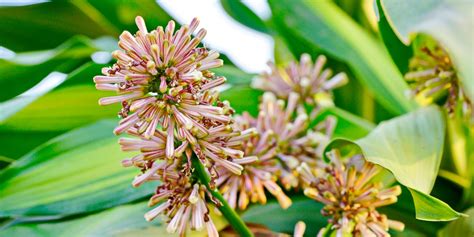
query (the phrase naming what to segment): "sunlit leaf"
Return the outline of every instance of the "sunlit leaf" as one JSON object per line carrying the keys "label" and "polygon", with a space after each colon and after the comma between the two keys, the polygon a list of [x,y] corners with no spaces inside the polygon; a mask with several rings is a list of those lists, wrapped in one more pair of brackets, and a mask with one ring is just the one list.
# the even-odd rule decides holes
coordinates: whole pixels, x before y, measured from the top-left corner
{"label": "sunlit leaf", "polygon": [[124,169],[119,162],[127,155],[121,152],[116,140],[111,131],[116,124],[115,120],[107,122],[99,122],[92,125],[75,130],[55,138],[26,155],[0,173],[0,194],[0,216],[18,216],[22,215],[31,216],[64,215],[98,210],[129,202],[148,195],[153,192],[153,184],[148,184],[137,189],[133,188],[130,183],[137,171],[133,169]]}
{"label": "sunlit leaf", "polygon": [[474,29],[474,22],[472,19],[472,10],[474,5],[472,1],[446,0],[427,0],[423,1],[395,0],[381,0],[382,7],[384,11],[388,21],[398,36],[405,44],[409,44],[416,33],[422,33],[430,35],[439,41],[446,49],[451,56],[460,76],[463,85],[468,97],[474,101],[474,72],[472,68],[474,61],[472,54],[474,50],[472,29]]}
{"label": "sunlit leaf", "polygon": [[222,100],[228,100],[232,108],[236,110],[237,114],[246,111],[255,116],[258,114],[258,107],[259,99],[263,92],[252,88],[247,85],[238,85],[226,90],[221,93],[220,98]]}
{"label": "sunlit leaf", "polygon": [[472,207],[465,212],[464,213],[468,216],[460,218],[457,220],[450,223],[438,233],[439,237],[463,236],[474,236],[474,208]]}
{"label": "sunlit leaf", "polygon": [[413,54],[411,47],[404,45],[396,35],[391,28],[388,22],[384,12],[381,8],[380,0],[376,0],[375,3],[378,10],[378,26],[381,38],[383,39],[386,48],[390,54],[394,62],[397,66],[401,73],[405,73],[408,71],[408,67],[409,61]]}
{"label": "sunlit leaf", "polygon": [[299,44],[303,46],[310,42],[310,49],[315,47],[322,50],[331,56],[347,63],[360,81],[375,97],[385,107],[395,114],[401,114],[416,108],[416,104],[404,95],[404,91],[409,90],[402,76],[381,44],[373,38],[344,13],[329,1],[281,1],[271,0],[270,4],[275,22],[279,31],[285,39],[292,40],[305,39]]}
{"label": "sunlit leaf", "polygon": [[[165,224],[158,218],[152,222],[145,221],[143,214],[150,210],[146,202],[140,202],[138,203],[125,205],[110,209],[94,214],[76,219],[53,223],[27,223],[16,225],[0,231],[0,235],[5,236],[62,236],[74,234],[74,236],[119,236],[123,237],[128,236],[179,236],[167,233]],[[212,218],[217,228],[221,229],[227,224],[222,216],[218,216],[211,213]],[[189,232],[191,236],[206,236],[207,232],[204,230],[199,232]]]}
{"label": "sunlit leaf", "polygon": [[[434,185],[441,160],[445,134],[445,122],[441,111],[436,106],[431,106],[416,111],[381,123],[367,136],[354,142],[359,146],[366,159],[385,168],[391,172],[400,183],[410,189],[415,205],[417,219],[432,221],[444,221],[458,218],[460,214],[452,209],[449,205],[438,199],[429,195]],[[341,143],[340,140],[336,140],[331,143]],[[333,147],[330,143],[327,147]]]}

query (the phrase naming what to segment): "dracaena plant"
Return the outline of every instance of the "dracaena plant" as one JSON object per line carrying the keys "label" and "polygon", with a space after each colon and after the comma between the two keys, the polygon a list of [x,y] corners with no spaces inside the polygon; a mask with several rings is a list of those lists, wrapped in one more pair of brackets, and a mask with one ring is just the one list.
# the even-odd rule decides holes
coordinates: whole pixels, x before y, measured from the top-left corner
{"label": "dracaena plant", "polygon": [[[0,6],[0,68],[0,236],[386,236],[473,236],[474,196],[474,99],[472,2],[459,0],[389,0],[357,1],[267,0],[271,14],[265,20],[240,1],[219,0],[229,17],[274,41],[274,57],[256,74],[246,73],[230,61],[242,55],[225,55],[208,44],[205,30],[197,17],[180,25],[160,7],[164,2],[151,0],[114,2],[105,1],[54,1],[22,6]],[[194,9],[195,14],[212,18],[211,9]],[[240,47],[227,41],[229,47]]]}

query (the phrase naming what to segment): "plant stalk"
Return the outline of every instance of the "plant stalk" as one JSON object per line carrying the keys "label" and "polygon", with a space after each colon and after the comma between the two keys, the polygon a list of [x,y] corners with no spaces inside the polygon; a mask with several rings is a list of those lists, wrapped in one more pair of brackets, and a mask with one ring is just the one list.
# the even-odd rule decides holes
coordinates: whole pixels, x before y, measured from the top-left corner
{"label": "plant stalk", "polygon": [[247,237],[254,237],[253,233],[247,227],[244,222],[239,216],[229,205],[220,193],[215,189],[211,189],[210,184],[210,178],[206,171],[204,166],[194,154],[192,160],[192,164],[199,179],[202,184],[204,184],[214,197],[220,201],[222,205],[218,208],[227,220],[232,227],[240,236]]}

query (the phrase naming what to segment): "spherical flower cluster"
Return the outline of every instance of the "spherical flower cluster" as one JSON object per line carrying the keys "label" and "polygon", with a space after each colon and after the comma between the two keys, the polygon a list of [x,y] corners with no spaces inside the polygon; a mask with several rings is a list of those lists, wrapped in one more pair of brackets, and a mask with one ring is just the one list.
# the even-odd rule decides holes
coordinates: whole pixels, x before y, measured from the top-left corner
{"label": "spherical flower cluster", "polygon": [[324,169],[315,171],[303,163],[298,169],[304,181],[308,186],[304,191],[305,195],[325,205],[321,212],[325,216],[330,216],[329,222],[331,227],[321,229],[320,234],[330,231],[335,231],[337,236],[342,236],[349,233],[353,236],[389,236],[388,232],[389,228],[402,231],[404,227],[403,223],[388,219],[387,216],[378,212],[377,208],[395,203],[401,192],[400,186],[396,186],[389,188],[384,188],[382,183],[372,181],[372,178],[381,172],[381,168],[371,163],[365,161],[361,155],[357,155],[350,158],[346,161],[343,161],[337,149],[333,150],[327,154],[331,162]]}
{"label": "spherical flower cluster", "polygon": [[459,107],[464,115],[474,121],[474,111],[473,104],[466,95],[459,81],[458,75],[448,54],[444,49],[437,45],[432,49],[425,47],[421,48],[420,54],[415,56],[410,62],[410,71],[405,75],[405,79],[409,82],[412,89],[412,93],[416,95],[419,94],[426,98],[430,98],[435,101],[441,98],[446,98],[444,103],[445,107],[450,114],[453,114],[456,108]]}
{"label": "spherical flower cluster", "polygon": [[[118,95],[100,99],[99,103],[103,105],[121,102],[123,107],[119,113],[122,120],[114,131],[117,135],[124,132],[133,137],[120,138],[119,142],[123,151],[136,151],[137,155],[123,160],[122,164],[127,167],[133,166],[141,169],[141,174],[137,175],[132,183],[136,187],[146,182],[161,181],[149,205],[161,204],[144,216],[149,221],[161,214],[168,218],[168,232],[173,233],[178,232],[183,236],[189,227],[193,230],[207,228],[209,236],[217,236],[217,230],[209,216],[208,202],[218,206],[222,205],[206,187],[213,188],[218,175],[217,170],[222,169],[236,175],[240,175],[244,165],[256,161],[256,156],[244,156],[244,152],[235,147],[254,133],[254,129],[236,130],[231,116],[234,112],[227,101],[219,101],[219,95],[215,88],[225,82],[225,78],[216,76],[208,70],[223,64],[218,53],[197,47],[206,33],[202,28],[193,39],[192,34],[198,26],[198,20],[194,19],[189,26],[185,25],[175,32],[174,21],[170,22],[164,30],[160,27],[149,33],[142,18],[137,16],[136,21],[139,30],[135,35],[125,32],[120,36],[119,46],[122,50],[112,53],[118,62],[111,67],[102,69],[105,76],[95,76],[94,80],[98,89],[116,91]],[[205,184],[198,178],[192,165],[193,156],[204,165],[211,176],[211,184]]]}
{"label": "spherical flower cluster", "polygon": [[220,176],[217,180],[217,184],[230,206],[244,210],[250,202],[266,203],[265,189],[276,197],[283,209],[291,206],[291,201],[280,186],[287,188],[298,187],[299,183],[296,170],[301,162],[308,161],[312,165],[316,165],[320,160],[319,150],[329,141],[329,134],[322,133],[322,129],[332,130],[332,128],[319,126],[321,131],[313,131],[305,132],[308,128],[308,117],[303,110],[297,111],[298,94],[290,93],[287,104],[282,100],[278,100],[271,92],[267,92],[263,96],[258,117],[253,119],[248,113],[235,117],[235,125],[239,131],[254,128],[255,132],[242,142],[232,144],[232,148],[243,151],[246,157],[254,157],[259,159],[255,162],[250,162],[244,166],[244,170],[241,177],[225,170],[219,170]]}
{"label": "spherical flower cluster", "polygon": [[333,76],[331,69],[323,69],[327,59],[322,55],[319,56],[314,64],[308,54],[302,54],[299,63],[292,62],[285,68],[279,68],[271,62],[267,63],[272,71],[266,72],[253,82],[253,86],[263,90],[272,92],[282,99],[288,99],[291,93],[297,93],[300,99],[298,103],[314,106],[318,109],[320,107],[329,106],[333,105],[331,91],[347,83],[348,79],[345,73],[339,73]]}

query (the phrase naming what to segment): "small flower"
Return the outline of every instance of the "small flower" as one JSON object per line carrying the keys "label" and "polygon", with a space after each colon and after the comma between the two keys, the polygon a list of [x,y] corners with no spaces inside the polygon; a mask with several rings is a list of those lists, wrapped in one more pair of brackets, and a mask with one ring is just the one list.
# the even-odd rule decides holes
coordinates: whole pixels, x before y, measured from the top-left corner
{"label": "small flower", "polygon": [[[258,117],[254,118],[247,113],[235,118],[235,130],[249,131],[249,129],[254,128],[254,132],[238,143],[228,143],[232,148],[243,151],[247,159],[254,157],[254,162],[249,162],[244,165],[242,175],[238,175],[218,168],[219,177],[217,180],[217,184],[224,197],[233,208],[246,209],[249,203],[259,202],[264,205],[267,200],[265,190],[275,196],[282,208],[287,208],[291,205],[291,201],[281,188],[289,189],[293,187],[298,187],[299,182],[296,170],[300,163],[306,161],[315,166],[321,161],[319,153],[322,153],[322,149],[329,140],[328,136],[318,131],[312,131],[305,133],[308,127],[308,117],[304,111],[297,111],[298,94],[290,93],[286,107],[283,100],[278,100],[271,92],[267,92],[263,96]],[[322,129],[319,124],[316,129]]]}
{"label": "small flower", "polygon": [[324,229],[320,231],[320,235],[326,231],[336,231],[338,236],[342,236],[343,233],[348,233],[354,236],[389,236],[388,232],[389,228],[402,231],[404,227],[403,223],[388,219],[386,215],[379,213],[376,208],[392,204],[397,201],[397,197],[401,192],[400,186],[396,186],[389,188],[384,188],[382,183],[376,183],[370,180],[381,171],[381,168],[363,160],[363,157],[359,155],[351,157],[348,161],[343,162],[339,153],[336,149],[328,153],[331,163],[326,166],[319,175],[317,171],[312,170],[304,163],[299,167],[299,171],[303,179],[309,186],[304,191],[305,195],[325,205],[321,212],[325,216],[330,216],[329,223],[332,225],[330,230]]}
{"label": "small flower", "polygon": [[243,171],[241,175],[237,175],[221,167],[217,167],[219,176],[216,183],[224,197],[231,207],[235,209],[237,205],[240,210],[245,210],[250,202],[254,203],[259,202],[264,205],[267,200],[265,193],[265,189],[277,198],[281,206],[285,209],[291,205],[291,200],[285,195],[283,191],[277,183],[278,174],[281,167],[279,161],[275,158],[277,150],[275,137],[272,130],[261,131],[257,129],[263,129],[262,124],[257,124],[263,120],[257,120],[251,117],[247,112],[241,116],[237,116],[235,122],[236,130],[241,130],[248,131],[244,139],[230,144],[234,149],[243,151],[246,158],[240,160],[236,160],[237,162],[246,161],[243,167]]}
{"label": "small flower", "polygon": [[313,65],[311,58],[308,54],[302,54],[299,64],[294,62],[285,68],[278,68],[271,62],[268,63],[271,70],[270,73],[265,73],[258,78],[253,82],[253,86],[257,88],[275,93],[279,98],[288,99],[291,93],[294,92],[298,94],[300,99],[300,103],[319,107],[323,107],[333,105],[331,94],[331,90],[346,84],[348,80],[346,74],[342,73],[339,73],[332,77],[332,70],[323,68],[327,58],[321,54]]}
{"label": "small flower", "polygon": [[470,117],[473,122],[474,120],[474,113],[473,104],[466,95],[460,84],[458,75],[448,54],[444,49],[437,45],[432,49],[425,47],[421,48],[420,53],[410,60],[410,71],[405,75],[405,79],[409,82],[412,89],[412,93],[416,95],[421,95],[426,98],[430,98],[435,101],[446,97],[444,104],[445,107],[450,114],[453,114],[456,108],[460,105],[462,113],[466,116]]}
{"label": "small flower", "polygon": [[[201,118],[227,120],[226,116],[222,116],[222,109],[211,105],[201,103],[200,94],[224,83],[226,78],[216,77],[208,70],[222,65],[222,60],[218,59],[219,55],[217,52],[197,47],[207,32],[203,29],[199,30],[195,37],[191,35],[198,28],[199,21],[194,18],[189,26],[185,25],[175,32],[175,23],[171,20],[164,30],[161,26],[149,33],[142,17],[137,17],[136,21],[139,31],[134,35],[126,31],[121,34],[119,44],[120,50],[115,51],[112,55],[118,61],[110,68],[102,69],[104,76],[94,76],[97,90],[116,91],[119,95],[99,99],[99,104],[104,105],[115,103],[122,103],[123,108],[118,115],[123,118],[114,132],[119,134],[134,126],[138,126],[138,132],[148,138],[152,136],[158,124],[167,130],[168,135],[181,128],[190,130],[196,126]],[[168,144],[172,144],[173,136],[169,136]],[[171,156],[173,148],[169,148],[167,155]]]}
{"label": "small flower", "polygon": [[164,168],[161,169],[163,178],[162,180],[163,184],[158,187],[155,194],[149,199],[149,206],[153,206],[160,203],[158,206],[145,214],[145,220],[150,221],[160,215],[164,215],[168,220],[168,224],[166,229],[168,233],[174,233],[178,232],[180,236],[185,236],[187,229],[196,230],[202,230],[206,228],[209,236],[219,236],[217,229],[210,217],[210,207],[206,199],[210,200],[217,206],[221,205],[219,201],[215,199],[205,186],[194,181],[189,176],[182,172],[174,169],[168,170]]}

